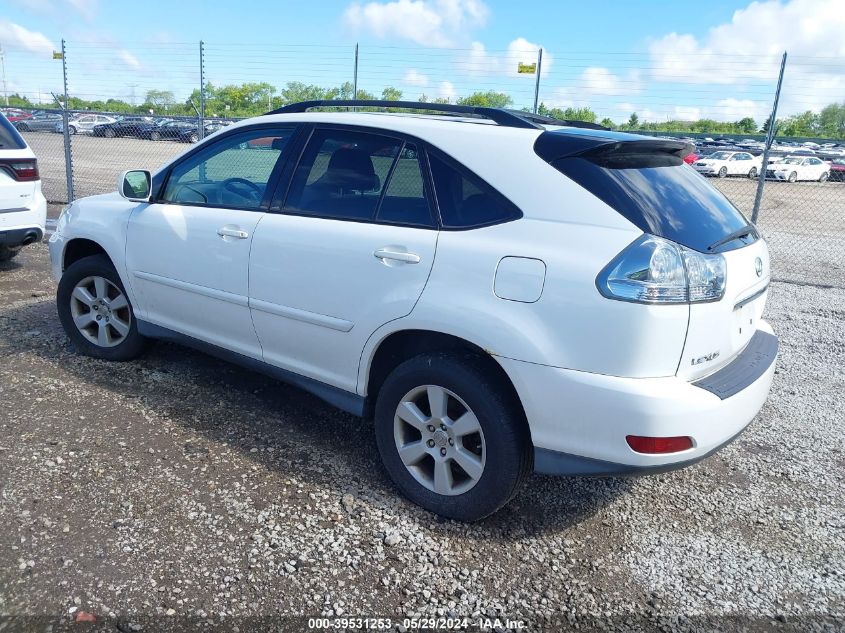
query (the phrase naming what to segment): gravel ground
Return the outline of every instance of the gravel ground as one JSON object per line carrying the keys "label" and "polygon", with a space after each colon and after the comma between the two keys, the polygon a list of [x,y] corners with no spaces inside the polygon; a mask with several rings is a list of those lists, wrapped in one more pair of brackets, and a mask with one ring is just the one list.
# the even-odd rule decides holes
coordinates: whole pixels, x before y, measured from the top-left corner
{"label": "gravel ground", "polygon": [[529,630],[593,629],[648,630],[845,630],[845,473],[843,341],[845,290],[774,283],[767,314],[782,341],[779,367],[768,403],[743,436],[709,460],[683,471],[638,479],[559,479],[533,475],[517,498],[499,514],[473,526],[443,521],[399,498],[379,466],[370,423],[343,414],[303,392],[183,348],[159,343],[137,362],[113,365],[73,354],[57,320],[46,246],[40,243],[0,269],[0,585],[0,627],[41,629],[24,616],[51,618],[58,629],[93,615],[103,630],[153,630],[206,623],[231,630],[306,629],[306,622],[293,616],[364,616],[402,618],[416,615],[469,617],[472,630],[488,615],[525,621]]}

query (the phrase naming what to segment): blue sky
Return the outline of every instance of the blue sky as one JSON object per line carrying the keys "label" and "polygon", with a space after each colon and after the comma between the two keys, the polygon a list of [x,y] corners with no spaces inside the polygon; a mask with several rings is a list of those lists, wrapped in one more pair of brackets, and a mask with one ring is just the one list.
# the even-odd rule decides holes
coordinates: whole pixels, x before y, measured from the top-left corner
{"label": "blue sky", "polygon": [[518,106],[532,105],[535,78],[516,74],[517,63],[535,61],[537,48],[545,50],[540,100],[553,106],[589,106],[601,115],[622,121],[633,111],[647,119],[714,117],[731,121],[750,114],[761,122],[769,110],[781,51],[791,51],[781,112],[788,113],[818,108],[845,95],[845,16],[841,0],[775,0],[764,2],[714,0],[704,3],[668,1],[568,3],[544,1],[526,3],[485,0],[399,0],[292,2],[261,0],[217,6],[212,2],[148,0],[130,13],[125,3],[102,0],[0,0],[0,42],[5,50],[8,89],[44,99],[61,88],[61,63],[51,60],[51,52],[66,38],[71,92],[88,97],[140,99],[149,87],[171,89],[181,100],[199,83],[197,41],[206,41],[206,78],[216,84],[266,80],[278,87],[293,80],[330,86],[352,79],[354,44],[360,43],[359,85],[378,94],[386,84],[401,88],[408,99],[422,94],[455,98],[476,90],[494,89],[510,93]]}

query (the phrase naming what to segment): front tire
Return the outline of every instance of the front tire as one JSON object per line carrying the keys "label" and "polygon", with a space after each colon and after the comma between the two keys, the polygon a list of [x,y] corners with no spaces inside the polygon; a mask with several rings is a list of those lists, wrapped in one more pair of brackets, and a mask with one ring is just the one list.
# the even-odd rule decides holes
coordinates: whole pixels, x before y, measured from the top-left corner
{"label": "front tire", "polygon": [[788,182],[793,183],[797,182],[797,172],[791,172],[788,178]]}
{"label": "front tire", "polygon": [[57,293],[57,308],[61,324],[74,346],[80,353],[104,360],[123,361],[134,359],[142,353],[148,340],[138,333],[136,320],[132,306],[117,272],[109,259],[102,255],[84,257],[73,264],[62,274]]}
{"label": "front tire", "polygon": [[487,369],[481,359],[471,354],[432,353],[415,357],[401,364],[386,379],[379,393],[375,413],[375,431],[378,448],[387,473],[404,495],[413,502],[444,517],[464,521],[477,521],[495,512],[512,498],[532,466],[533,449],[522,410],[501,378]]}
{"label": "front tire", "polygon": [[819,183],[823,183],[827,181],[829,177],[829,173],[827,172],[823,172],[825,173],[822,173],[819,179]]}
{"label": "front tire", "polygon": [[69,126],[68,131],[70,135],[74,135],[77,134],[78,129],[74,126]]}
{"label": "front tire", "polygon": [[726,167],[722,167],[719,171],[718,173],[718,177],[721,178],[725,178],[727,175],[727,169]]}
{"label": "front tire", "polygon": [[107,138],[115,138],[116,134],[116,133],[113,129],[109,128],[107,128],[107,129],[103,131],[103,135]]}
{"label": "front tire", "polygon": [[749,179],[753,179],[757,177],[758,175],[758,171],[756,167],[752,167],[748,174]]}

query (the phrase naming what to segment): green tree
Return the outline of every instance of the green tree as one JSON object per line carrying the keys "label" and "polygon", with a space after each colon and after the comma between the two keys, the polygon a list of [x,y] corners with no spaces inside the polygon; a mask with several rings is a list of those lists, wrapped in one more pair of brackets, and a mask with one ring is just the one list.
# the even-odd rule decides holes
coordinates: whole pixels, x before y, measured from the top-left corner
{"label": "green tree", "polygon": [[394,87],[389,86],[384,88],[382,92],[382,100],[397,101],[401,100],[403,95],[402,91]]}
{"label": "green tree", "polygon": [[751,134],[755,133],[757,129],[757,125],[753,118],[749,117],[746,117],[736,122],[736,128],[738,132],[747,134]]}
{"label": "green tree", "polygon": [[635,112],[631,114],[627,123],[627,127],[630,129],[638,129],[640,124],[638,115]]}
{"label": "green tree", "polygon": [[616,127],[614,123],[611,119],[606,117],[600,122],[601,125],[607,128],[613,129]]}
{"label": "green tree", "polygon": [[[456,104],[463,105],[480,106],[484,107],[505,108],[511,106],[513,102],[511,97],[505,93],[491,90],[481,92],[479,91],[458,99]],[[439,102],[436,98],[435,103]],[[448,99],[444,102],[448,103]]]}
{"label": "green tree", "polygon": [[176,100],[173,91],[165,90],[149,89],[146,94],[145,102],[157,109],[164,109],[175,104]]}
{"label": "green tree", "polygon": [[845,100],[841,103],[836,103],[830,104],[821,110],[818,120],[818,125],[820,133],[826,137],[840,139],[845,139]]}

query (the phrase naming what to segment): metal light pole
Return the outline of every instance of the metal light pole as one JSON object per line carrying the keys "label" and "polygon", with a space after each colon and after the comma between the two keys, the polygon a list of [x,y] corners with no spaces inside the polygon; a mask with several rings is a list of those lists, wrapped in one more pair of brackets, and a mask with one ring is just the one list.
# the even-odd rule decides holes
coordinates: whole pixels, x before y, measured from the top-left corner
{"label": "metal light pole", "polygon": [[199,48],[200,58],[200,103],[199,116],[198,135],[200,139],[204,138],[205,101],[204,60],[204,43],[201,39]]}
{"label": "metal light pole", "polygon": [[774,99],[773,107],[769,122],[766,141],[764,149],[756,194],[752,212],[751,223],[756,224],[758,219],[762,198],[770,149],[774,139],[776,124],[776,118],[787,56],[786,50],[783,54],[776,91]]}
{"label": "metal light pole", "polygon": [[357,100],[358,88],[358,70],[359,50],[359,46],[357,42],[355,46],[354,60],[353,83],[353,94],[352,98]]}
{"label": "metal light pole", "polygon": [[9,100],[8,96],[6,79],[5,64],[5,53],[2,47],[2,44],[0,44],[0,68],[2,68],[2,78],[4,98],[6,106],[9,106]]}
{"label": "metal light pole", "polygon": [[542,61],[543,49],[539,47],[537,62],[535,86],[534,105],[533,110],[534,114],[538,114],[538,105],[539,91]]}

